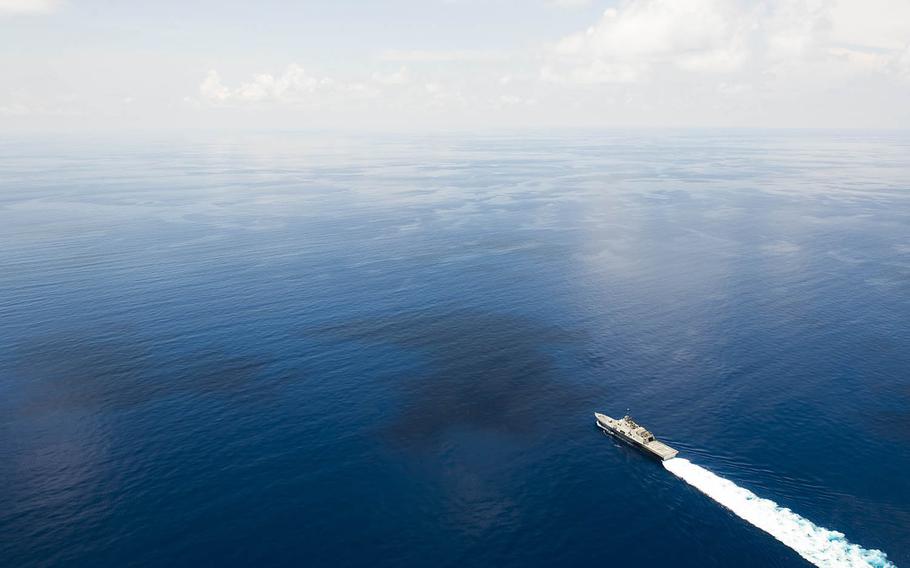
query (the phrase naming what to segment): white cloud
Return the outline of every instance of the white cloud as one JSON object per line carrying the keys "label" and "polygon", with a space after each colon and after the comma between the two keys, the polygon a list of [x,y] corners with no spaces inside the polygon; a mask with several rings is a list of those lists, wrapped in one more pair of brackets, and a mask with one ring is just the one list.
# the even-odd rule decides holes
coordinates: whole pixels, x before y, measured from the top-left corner
{"label": "white cloud", "polygon": [[463,50],[387,50],[380,53],[377,58],[382,61],[413,63],[440,63],[463,62],[489,62],[502,61],[508,58],[508,54],[497,51],[461,49]]}
{"label": "white cloud", "polygon": [[901,78],[910,81],[910,44],[908,44],[906,48],[895,58],[894,64],[896,71]]}
{"label": "white cloud", "polygon": [[626,4],[618,10],[612,8],[605,11],[600,21],[583,32],[567,37],[557,45],[557,52],[571,54],[586,51],[594,55],[622,59],[659,57],[679,53],[704,52],[719,48],[725,48],[735,41],[736,30],[723,3],[716,0],[692,0],[684,2],[676,0],[637,0]]}
{"label": "white cloud", "polygon": [[[903,0],[871,0],[876,6],[870,9],[860,0],[768,0],[753,3],[743,0],[627,0],[618,7],[606,10],[597,22],[585,30],[568,36],[551,46],[541,74],[545,78],[582,83],[624,83],[635,82],[674,72],[678,75],[742,74],[754,79],[784,75],[797,76],[810,70],[842,76],[849,69],[901,74],[904,68],[902,51],[910,42],[910,3]],[[846,65],[840,72],[834,71],[838,64]],[[858,25],[852,26],[849,19],[858,19]]]}
{"label": "white cloud", "polygon": [[26,105],[19,103],[10,103],[12,104],[0,105],[0,116],[25,116],[31,113],[31,109]]}
{"label": "white cloud", "polygon": [[751,91],[752,87],[750,84],[744,83],[733,83],[721,82],[716,89],[719,94],[727,96],[737,96]]}
{"label": "white cloud", "polygon": [[628,84],[637,82],[645,75],[646,69],[644,65],[630,62],[618,62],[594,58],[579,65],[558,65],[548,64],[541,67],[540,78],[544,83],[591,85],[612,83],[617,84]]}
{"label": "white cloud", "polygon": [[0,0],[0,14],[40,14],[49,13],[55,11],[59,4],[56,0]]}
{"label": "white cloud", "polygon": [[587,6],[590,4],[590,0],[550,0],[550,4],[561,7],[571,8],[575,8]]}
{"label": "white cloud", "polygon": [[409,70],[405,67],[400,67],[397,71],[390,73],[375,72],[372,76],[372,80],[379,84],[388,86],[393,85],[404,85],[410,83],[411,80]]}
{"label": "white cloud", "polygon": [[210,70],[202,82],[199,87],[199,92],[203,99],[210,102],[223,102],[228,100],[231,96],[231,91],[222,84],[220,76],[216,70]]}
{"label": "white cloud", "polygon": [[218,72],[214,70],[209,71],[199,86],[199,94],[203,101],[215,105],[227,105],[257,103],[287,103],[296,104],[310,102],[315,102],[317,95],[332,91],[362,92],[366,89],[360,84],[341,84],[330,78],[314,76],[308,73],[300,65],[290,64],[279,77],[268,73],[256,74],[251,81],[245,82],[234,88],[224,85]]}
{"label": "white cloud", "polygon": [[248,107],[273,110],[294,108],[338,112],[355,109],[359,112],[419,111],[429,109],[437,111],[446,108],[467,108],[469,101],[460,88],[453,82],[414,75],[404,66],[393,72],[374,72],[366,81],[344,80],[311,74],[298,64],[290,64],[282,75],[263,73],[254,75],[252,79],[232,86],[226,83],[216,70],[209,70],[198,86],[198,98],[184,99],[192,106],[201,106],[228,108]]}
{"label": "white cloud", "polygon": [[910,3],[906,0],[839,0],[830,6],[829,12],[831,39],[844,48],[849,46],[887,50],[899,50],[905,48],[910,42]]}
{"label": "white cloud", "polygon": [[748,56],[748,35],[751,24],[749,11],[740,9],[737,3],[723,0],[631,0],[616,8],[606,10],[600,20],[584,31],[565,37],[552,47],[552,55],[568,69],[560,74],[584,82],[629,82],[644,78],[655,66],[668,65],[682,70],[700,72],[728,72],[741,68]]}

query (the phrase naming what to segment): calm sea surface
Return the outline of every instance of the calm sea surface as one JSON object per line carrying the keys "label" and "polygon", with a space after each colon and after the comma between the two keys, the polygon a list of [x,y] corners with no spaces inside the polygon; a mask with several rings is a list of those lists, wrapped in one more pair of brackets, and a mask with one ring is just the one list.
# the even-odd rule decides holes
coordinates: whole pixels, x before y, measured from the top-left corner
{"label": "calm sea surface", "polygon": [[91,138],[0,138],[0,560],[2,566],[583,566],[810,566],[798,554],[640,454],[607,438],[593,424],[592,412],[631,413],[692,461],[867,548],[882,549],[898,567],[910,564],[910,134],[847,132],[635,132],[479,137],[364,137],[304,134]]}

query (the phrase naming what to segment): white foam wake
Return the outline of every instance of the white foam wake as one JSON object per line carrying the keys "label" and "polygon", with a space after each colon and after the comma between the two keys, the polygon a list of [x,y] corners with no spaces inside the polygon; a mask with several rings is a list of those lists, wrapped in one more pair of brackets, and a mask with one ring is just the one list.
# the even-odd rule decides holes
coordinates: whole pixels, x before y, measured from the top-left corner
{"label": "white foam wake", "polygon": [[850,543],[841,533],[821,527],[770,500],[759,497],[753,493],[685,459],[674,458],[663,462],[664,466],[674,474],[730,510],[738,516],[769,534],[795,551],[804,558],[819,567],[868,567],[895,568],[882,551],[865,549],[858,545]]}

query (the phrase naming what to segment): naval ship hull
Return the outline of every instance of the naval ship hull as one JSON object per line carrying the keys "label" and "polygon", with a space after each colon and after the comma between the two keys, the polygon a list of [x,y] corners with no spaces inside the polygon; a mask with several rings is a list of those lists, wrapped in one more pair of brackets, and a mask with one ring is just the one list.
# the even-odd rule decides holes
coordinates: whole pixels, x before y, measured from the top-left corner
{"label": "naval ship hull", "polygon": [[595,424],[605,432],[626,443],[641,450],[647,455],[658,459],[662,461],[675,457],[678,453],[678,451],[657,440],[643,442],[624,432],[621,428],[622,421],[614,419],[608,416],[599,413],[595,413]]}

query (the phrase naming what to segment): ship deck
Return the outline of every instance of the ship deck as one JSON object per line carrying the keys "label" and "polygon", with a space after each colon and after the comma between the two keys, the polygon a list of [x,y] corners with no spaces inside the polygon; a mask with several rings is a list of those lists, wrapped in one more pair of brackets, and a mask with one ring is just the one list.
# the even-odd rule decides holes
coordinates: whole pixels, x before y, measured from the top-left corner
{"label": "ship deck", "polygon": [[663,460],[667,460],[676,456],[678,451],[659,441],[655,440],[646,444],[646,447],[651,451],[657,455]]}

